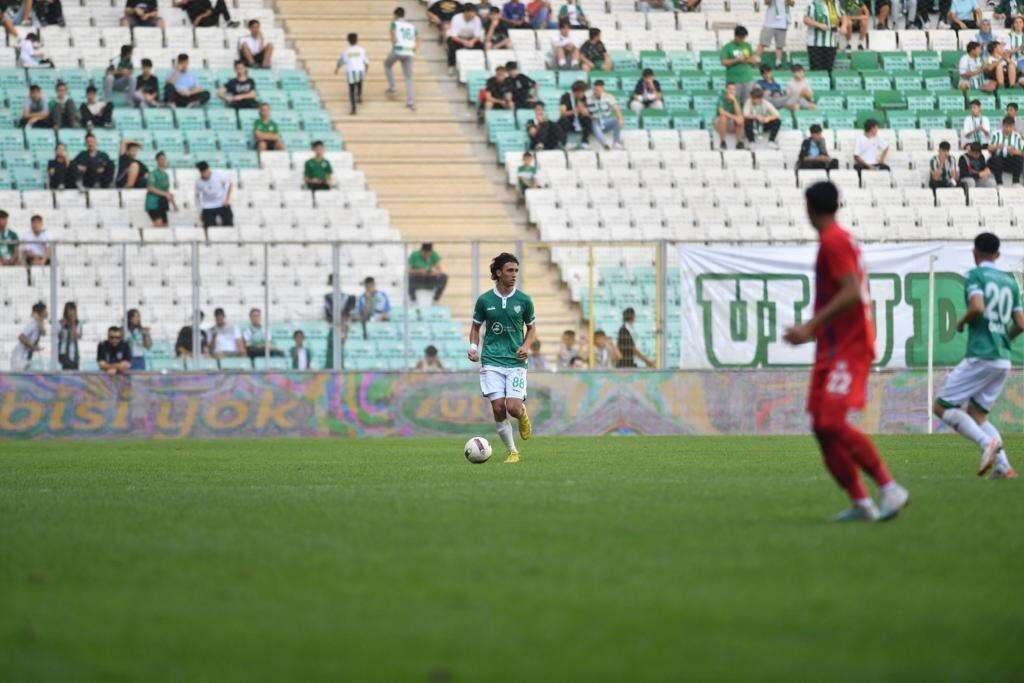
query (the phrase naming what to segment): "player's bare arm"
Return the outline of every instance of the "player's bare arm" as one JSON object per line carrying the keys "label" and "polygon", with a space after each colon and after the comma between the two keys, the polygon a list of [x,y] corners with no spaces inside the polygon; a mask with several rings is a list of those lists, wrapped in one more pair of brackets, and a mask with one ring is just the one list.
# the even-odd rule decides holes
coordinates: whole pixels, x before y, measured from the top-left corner
{"label": "player's bare arm", "polygon": [[1024,333],[1024,312],[1017,310],[1019,311],[1014,311],[1012,315],[1014,323],[1014,327],[1008,333],[1009,338],[1012,340]]}
{"label": "player's bare arm", "polygon": [[787,329],[784,336],[785,341],[793,345],[799,345],[812,340],[817,329],[829,323],[856,305],[861,305],[861,288],[856,274],[851,273],[840,279],[840,288],[836,295],[813,317],[807,322]]}
{"label": "player's bare arm", "polygon": [[983,296],[980,292],[971,296],[968,309],[956,325],[957,332],[961,332],[974,320],[984,314],[985,305]]}
{"label": "player's bare arm", "polygon": [[526,325],[526,334],[523,345],[518,348],[516,354],[519,359],[524,360],[528,358],[529,354],[529,350],[537,335],[536,325]]}
{"label": "player's bare arm", "polygon": [[467,356],[471,362],[478,362],[480,357],[479,353],[480,333],[481,324],[474,321],[471,326],[469,338],[469,344],[470,344]]}

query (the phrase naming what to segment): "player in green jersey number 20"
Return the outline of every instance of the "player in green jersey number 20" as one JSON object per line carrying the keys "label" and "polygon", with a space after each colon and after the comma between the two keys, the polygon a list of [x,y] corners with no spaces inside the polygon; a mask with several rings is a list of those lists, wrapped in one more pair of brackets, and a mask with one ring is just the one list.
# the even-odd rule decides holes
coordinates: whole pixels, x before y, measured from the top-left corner
{"label": "player in green jersey number 20", "polygon": [[[468,356],[472,362],[481,362],[480,380],[482,393],[490,402],[498,433],[508,450],[507,464],[520,461],[508,416],[517,419],[521,438],[530,439],[532,427],[524,406],[527,390],[527,361],[529,349],[536,336],[534,304],[530,298],[516,288],[520,264],[514,255],[501,252],[490,264],[491,279],[495,281],[494,288],[480,296],[475,303]],[[481,348],[480,328],[485,329]]]}
{"label": "player in green jersey number 20", "polygon": [[[968,328],[968,344],[965,358],[950,373],[933,406],[934,414],[963,436],[977,443],[982,450],[981,463],[977,475],[982,476],[991,470],[993,478],[1013,478],[1017,476],[1010,464],[1003,448],[1000,434],[987,418],[999,397],[1010,371],[1012,342],[1024,329],[1024,313],[1022,309],[1020,289],[1013,276],[995,267],[994,262],[999,256],[1000,242],[998,237],[990,232],[977,235],[974,244],[974,259],[977,266],[968,273],[965,289],[968,310],[956,326],[959,333]],[[967,402],[966,412],[960,408]]]}

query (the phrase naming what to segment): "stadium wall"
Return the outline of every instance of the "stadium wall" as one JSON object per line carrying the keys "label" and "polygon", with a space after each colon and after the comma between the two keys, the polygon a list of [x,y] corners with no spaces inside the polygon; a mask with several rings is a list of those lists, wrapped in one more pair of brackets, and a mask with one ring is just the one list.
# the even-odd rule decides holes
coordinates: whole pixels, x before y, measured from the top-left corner
{"label": "stadium wall", "polygon": [[[87,374],[0,374],[0,437],[40,439],[322,437],[419,436],[465,436],[489,432],[491,420],[474,373],[299,373],[139,374],[121,378]],[[536,431],[544,435],[619,435],[791,434],[808,432],[804,401],[808,373],[806,369],[696,372],[663,371],[552,373],[530,375],[529,402]],[[926,432],[926,372],[905,370],[873,373],[869,402],[859,421],[871,433]],[[1020,431],[1024,407],[1024,384],[1015,372],[992,418],[1003,430]],[[939,387],[943,371],[935,376]]]}

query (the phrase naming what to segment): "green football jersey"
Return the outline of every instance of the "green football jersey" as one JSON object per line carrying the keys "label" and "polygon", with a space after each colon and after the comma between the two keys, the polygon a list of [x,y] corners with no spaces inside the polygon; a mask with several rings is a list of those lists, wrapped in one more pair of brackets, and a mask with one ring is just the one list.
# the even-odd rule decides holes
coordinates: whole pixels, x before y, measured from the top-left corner
{"label": "green football jersey", "polygon": [[524,343],[526,326],[534,324],[535,320],[534,306],[531,297],[515,289],[506,297],[502,297],[495,288],[479,296],[474,309],[473,318],[474,323],[480,324],[484,335],[481,352],[481,363],[485,366],[508,367],[526,367],[526,360],[517,358],[516,352]]}
{"label": "green football jersey", "polygon": [[1013,327],[1012,312],[1022,310],[1020,290],[1013,276],[985,262],[968,273],[965,289],[965,297],[968,303],[972,296],[979,294],[983,296],[985,308],[983,314],[970,322],[966,357],[985,359],[1010,359],[1011,340],[1008,333]]}

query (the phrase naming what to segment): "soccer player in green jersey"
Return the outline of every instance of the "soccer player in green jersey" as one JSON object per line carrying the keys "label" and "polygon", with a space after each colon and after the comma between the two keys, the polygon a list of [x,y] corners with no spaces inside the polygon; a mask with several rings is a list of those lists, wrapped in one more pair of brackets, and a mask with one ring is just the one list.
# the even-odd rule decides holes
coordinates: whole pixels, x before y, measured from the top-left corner
{"label": "soccer player in green jersey", "polygon": [[[997,268],[994,263],[999,256],[1000,239],[992,233],[982,233],[975,238],[973,255],[976,265],[967,275],[965,293],[968,309],[956,326],[959,333],[968,328],[968,342],[965,358],[950,373],[933,407],[934,414],[963,436],[977,443],[982,450],[981,463],[977,475],[982,476],[991,470],[993,478],[1014,478],[1018,475],[1009,464],[999,432],[987,419],[1002,390],[1010,371],[1012,342],[1024,329],[1024,313],[1022,309],[1020,288],[1012,275]],[[967,402],[966,411],[960,408]]]}
{"label": "soccer player in green jersey", "polygon": [[[525,441],[531,437],[532,426],[524,406],[527,390],[527,362],[530,347],[536,337],[535,314],[532,299],[516,288],[520,264],[514,254],[500,253],[490,264],[491,279],[495,281],[494,288],[480,296],[476,301],[470,335],[468,357],[473,362],[481,362],[480,380],[482,393],[490,402],[498,433],[508,450],[507,463],[519,462],[519,454],[516,448],[512,427],[508,420],[509,415],[518,421],[520,435]],[[481,349],[481,328],[485,330]]]}

